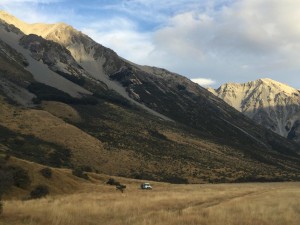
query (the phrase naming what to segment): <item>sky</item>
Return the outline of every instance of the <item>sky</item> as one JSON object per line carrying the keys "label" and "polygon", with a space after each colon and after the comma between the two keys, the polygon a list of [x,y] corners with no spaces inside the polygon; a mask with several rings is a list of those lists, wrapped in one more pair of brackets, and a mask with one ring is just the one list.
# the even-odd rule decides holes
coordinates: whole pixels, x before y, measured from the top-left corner
{"label": "sky", "polygon": [[40,22],[49,23],[64,22],[85,33],[99,43],[114,50],[122,57],[139,64],[161,67],[189,78],[203,86],[210,86],[216,88],[227,82],[246,82],[262,78],[270,78],[300,89],[300,0],[295,0],[0,0],[0,8],[29,23]]}

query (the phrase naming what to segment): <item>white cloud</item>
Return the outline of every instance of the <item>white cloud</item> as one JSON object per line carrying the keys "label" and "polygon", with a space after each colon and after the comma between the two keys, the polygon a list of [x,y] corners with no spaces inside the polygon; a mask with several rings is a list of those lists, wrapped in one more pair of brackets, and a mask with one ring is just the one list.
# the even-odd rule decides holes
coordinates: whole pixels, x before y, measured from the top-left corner
{"label": "white cloud", "polygon": [[213,85],[217,82],[211,79],[203,78],[194,78],[190,80],[192,81],[199,84],[200,85],[206,87]]}
{"label": "white cloud", "polygon": [[51,23],[65,21],[73,16],[73,12],[72,9],[61,8],[57,8],[51,12],[47,7],[53,3],[63,2],[65,0],[0,0],[0,10],[4,10],[13,15],[26,22],[31,23],[42,22],[47,23]]}
{"label": "white cloud", "polygon": [[154,48],[151,42],[151,33],[141,33],[137,31],[137,25],[131,21],[127,19],[119,17],[116,17],[104,22],[95,22],[90,24],[82,29],[83,32],[87,34],[92,38],[103,45],[108,47],[116,51],[121,56],[131,61],[138,62],[142,64],[147,62],[147,58],[149,54]]}
{"label": "white cloud", "polygon": [[[131,1],[126,0],[122,0],[115,3],[111,3],[105,6],[100,6],[94,5],[91,7],[99,7],[99,9],[105,8],[110,10],[119,11],[131,15],[136,18],[140,20],[147,21],[164,23],[172,14],[176,14],[180,12],[184,12],[196,9],[204,9],[211,5],[212,1],[186,0],[162,0],[164,1],[158,0],[129,0]],[[221,2],[219,1],[225,2],[230,0],[213,0],[213,2]]]}
{"label": "white cloud", "polygon": [[[267,74],[275,79],[283,81],[284,79],[295,80],[300,72],[300,66],[298,60],[300,57],[300,26],[298,21],[300,21],[300,2],[297,0],[288,0],[284,1],[278,0],[241,0],[213,11],[200,12],[196,10],[186,12],[178,14],[170,18],[166,26],[161,28],[155,32],[153,42],[155,48],[150,59],[155,58],[164,63],[168,68],[192,77],[198,74],[212,74],[213,79],[225,82],[229,80],[238,81],[257,79],[260,74]],[[293,67],[294,72],[290,73]]]}
{"label": "white cloud", "polygon": [[[257,79],[262,73],[280,81],[284,78],[279,75],[284,74],[286,80],[288,70],[289,80],[295,80],[300,72],[300,67],[298,61],[300,54],[300,2],[296,0],[288,0],[284,1],[276,0],[202,1],[201,6],[196,7],[198,1],[189,1],[188,4],[182,4],[186,1],[163,1],[158,5],[156,1],[134,0],[128,5],[123,6],[123,10],[132,11],[150,20],[154,17],[162,20],[159,28],[151,32],[140,32],[136,21],[127,19],[123,21],[118,18],[114,18],[104,22],[111,25],[90,26],[84,30],[101,43],[113,49],[123,57],[137,63],[157,66],[166,68],[172,71],[177,72],[189,77],[202,76],[206,74],[211,74],[211,79],[219,82],[236,81],[236,82]],[[168,6],[173,7],[175,14],[171,16],[162,12]],[[147,16],[146,8],[151,13],[156,12],[159,15]],[[223,2],[228,2],[224,5],[218,5]]]}
{"label": "white cloud", "polygon": [[7,4],[22,3],[34,3],[47,4],[56,2],[60,2],[63,0],[1,0],[1,4]]}

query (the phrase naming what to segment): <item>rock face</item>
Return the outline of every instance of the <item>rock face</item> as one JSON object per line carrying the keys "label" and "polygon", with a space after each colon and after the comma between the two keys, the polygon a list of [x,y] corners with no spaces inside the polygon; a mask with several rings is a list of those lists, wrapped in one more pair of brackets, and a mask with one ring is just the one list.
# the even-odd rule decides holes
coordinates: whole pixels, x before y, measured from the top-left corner
{"label": "rock face", "polygon": [[255,121],[256,123],[260,124],[273,131],[283,136],[300,143],[300,91],[289,86],[267,78],[241,84],[237,83],[227,83],[215,90],[209,89],[210,91],[233,107]]}
{"label": "rock face", "polygon": [[70,78],[72,76],[76,77],[87,76],[87,73],[83,69],[74,59],[69,51],[65,48],[59,44],[55,42],[46,40],[41,37],[34,34],[23,36],[20,40],[20,45],[27,49],[31,52],[31,57],[38,61],[42,60],[44,64],[48,65],[51,70],[65,76],[69,75]]}

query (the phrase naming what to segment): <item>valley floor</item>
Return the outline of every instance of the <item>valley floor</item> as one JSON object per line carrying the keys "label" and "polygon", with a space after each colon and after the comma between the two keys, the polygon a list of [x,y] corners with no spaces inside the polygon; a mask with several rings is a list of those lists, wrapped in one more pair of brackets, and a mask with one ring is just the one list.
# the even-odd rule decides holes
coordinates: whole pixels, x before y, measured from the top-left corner
{"label": "valley floor", "polygon": [[113,186],[102,184],[85,185],[80,192],[74,194],[50,196],[44,199],[25,201],[13,200],[4,202],[4,212],[0,219],[0,225],[119,225],[182,225],[186,224],[237,225],[298,225],[300,221],[300,183],[262,183],[240,184],[227,184],[175,185],[160,183],[153,183],[153,190],[140,190],[138,181],[129,180],[125,193],[118,192]]}

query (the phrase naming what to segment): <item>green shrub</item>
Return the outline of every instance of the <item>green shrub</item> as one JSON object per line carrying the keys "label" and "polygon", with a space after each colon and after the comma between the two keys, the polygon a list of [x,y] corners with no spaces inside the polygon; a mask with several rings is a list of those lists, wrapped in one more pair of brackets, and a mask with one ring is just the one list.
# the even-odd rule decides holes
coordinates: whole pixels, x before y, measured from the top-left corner
{"label": "green shrub", "polygon": [[11,173],[10,173],[3,168],[0,168],[0,215],[2,214],[3,208],[2,195],[9,190],[9,188],[13,185],[13,181]]}
{"label": "green shrub", "polygon": [[120,185],[120,184],[121,183],[112,178],[108,178],[110,179],[105,183],[111,185],[117,185],[115,186]]}
{"label": "green shrub", "polygon": [[13,180],[13,184],[18,187],[23,188],[23,189],[29,186],[31,182],[30,178],[27,171],[21,167],[17,166],[9,166],[8,169],[12,174]]}
{"label": "green shrub", "polygon": [[13,177],[11,171],[9,171],[6,165],[6,161],[5,158],[1,158],[0,161],[0,215],[2,214],[3,208],[2,195],[10,189],[10,188],[13,184]]}
{"label": "green shrub", "polygon": [[75,176],[88,180],[89,178],[87,174],[85,173],[84,172],[81,168],[76,168],[72,170],[72,174]]}
{"label": "green shrub", "polygon": [[2,214],[3,210],[3,203],[1,199],[0,200],[0,216]]}
{"label": "green shrub", "polygon": [[0,199],[3,193],[4,193],[14,184],[12,172],[7,169],[8,168],[2,167],[0,169]]}
{"label": "green shrub", "polygon": [[10,130],[0,125],[0,143],[8,147],[10,151],[6,152],[0,153],[0,159],[2,158],[8,161],[9,159],[9,155],[35,162],[48,166],[53,167],[71,167],[70,157],[71,159],[71,151],[68,149],[56,144],[44,141],[34,136],[30,135],[23,135]]}
{"label": "green shrub", "polygon": [[160,133],[156,130],[148,130],[149,133],[152,137],[163,140],[168,140],[166,136]]}
{"label": "green shrub", "polygon": [[9,161],[9,160],[11,156],[8,152],[6,155],[5,153],[5,158],[4,156],[5,161]]}
{"label": "green shrub", "polygon": [[44,197],[49,194],[49,190],[48,186],[42,185],[38,185],[35,189],[31,191],[30,196],[31,199],[35,199]]}
{"label": "green shrub", "polygon": [[170,183],[175,184],[186,184],[190,183],[188,181],[188,179],[176,176],[166,176],[168,177],[164,177],[161,181]]}
{"label": "green shrub", "polygon": [[48,179],[52,177],[52,170],[49,168],[48,167],[41,169],[40,172],[41,173],[43,177],[48,178]]}
{"label": "green shrub", "polygon": [[93,171],[92,167],[88,166],[83,166],[82,165],[81,170],[87,172],[92,172]]}

